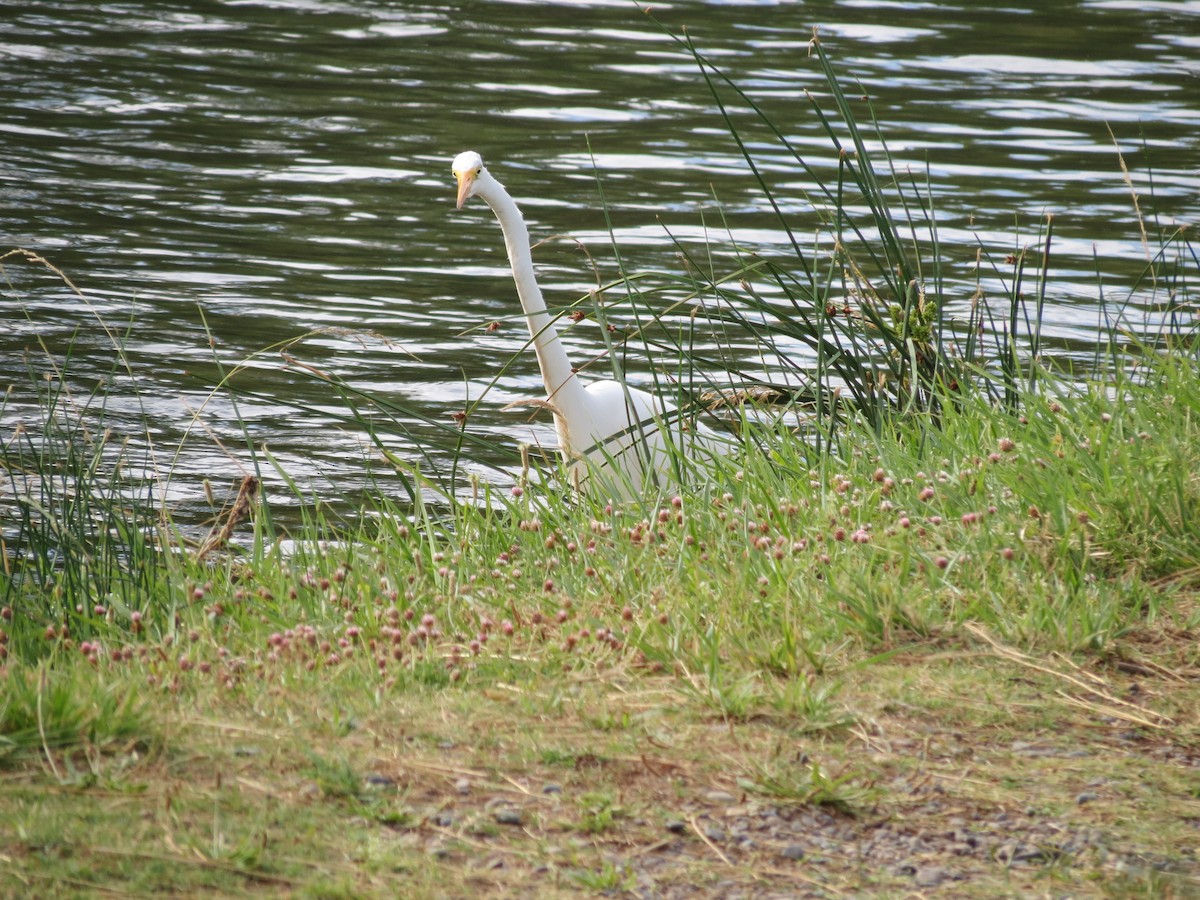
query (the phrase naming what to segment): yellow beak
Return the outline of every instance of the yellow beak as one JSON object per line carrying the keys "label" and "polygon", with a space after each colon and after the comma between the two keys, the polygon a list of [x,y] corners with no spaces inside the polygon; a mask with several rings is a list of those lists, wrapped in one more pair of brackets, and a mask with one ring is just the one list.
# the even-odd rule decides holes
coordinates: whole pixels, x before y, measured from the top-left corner
{"label": "yellow beak", "polygon": [[473,183],[477,173],[473,171],[455,173],[458,185],[457,200],[457,208],[461,209],[467,200],[468,193]]}

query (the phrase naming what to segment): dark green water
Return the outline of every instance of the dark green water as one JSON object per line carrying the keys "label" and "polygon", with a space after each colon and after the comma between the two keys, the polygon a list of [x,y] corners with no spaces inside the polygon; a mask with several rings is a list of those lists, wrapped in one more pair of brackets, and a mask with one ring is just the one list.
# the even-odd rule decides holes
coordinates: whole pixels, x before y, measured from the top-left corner
{"label": "dark green water", "polygon": [[[582,243],[607,279],[618,271],[596,184],[599,171],[618,246],[630,267],[672,272],[680,266],[666,229],[685,243],[778,250],[785,240],[716,112],[695,64],[631,3],[476,3],[252,2],[0,4],[0,244],[37,251],[67,272],[86,293],[86,303],[33,267],[8,260],[0,315],[0,384],[14,386],[0,420],[0,438],[37,419],[30,383],[73,345],[69,379],[80,406],[97,379],[114,373],[106,390],[109,425],[154,439],[159,492],[187,518],[206,476],[222,489],[250,465],[242,425],[300,483],[326,498],[354,495],[374,452],[359,430],[338,427],[346,406],[303,366],[314,366],[440,422],[488,389],[500,364],[526,340],[498,231],[485,207],[455,211],[450,159],[462,149],[477,148],[522,204],[536,239],[565,234],[536,252],[550,303],[571,301],[595,283]],[[1113,140],[1115,134],[1151,228],[1195,222],[1200,212],[1200,2],[1056,2],[1007,5],[908,3],[667,3],[654,7],[664,24],[682,29],[774,118],[818,173],[833,175],[837,161],[804,96],[825,86],[807,48],[814,24],[838,65],[872,95],[895,160],[930,181],[947,269],[947,303],[965,308],[974,288],[977,245],[1002,256],[1035,239],[1044,213],[1054,212],[1056,235],[1045,331],[1056,352],[1087,354],[1095,343],[1101,278],[1109,300],[1128,303],[1132,323],[1152,322],[1161,297],[1129,290],[1146,257]],[[528,354],[492,387],[469,429],[502,449],[521,439],[553,442],[552,428],[501,407],[541,391],[534,358]],[[804,175],[759,129],[751,146],[800,233],[816,233]],[[218,361],[228,370],[242,364],[237,411],[224,392],[209,396]],[[396,453],[415,460],[436,433],[412,420],[414,439],[389,438]],[[580,359],[595,351],[595,334],[581,329],[569,339]],[[134,377],[114,368],[113,334],[124,346]],[[630,360],[633,381],[649,377]],[[309,336],[281,355],[280,344]]]}

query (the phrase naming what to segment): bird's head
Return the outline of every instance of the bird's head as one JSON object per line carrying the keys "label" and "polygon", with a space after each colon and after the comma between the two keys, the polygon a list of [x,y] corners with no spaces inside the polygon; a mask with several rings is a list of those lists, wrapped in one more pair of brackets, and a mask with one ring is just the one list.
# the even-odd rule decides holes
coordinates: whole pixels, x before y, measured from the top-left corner
{"label": "bird's head", "polygon": [[466,201],[476,193],[477,180],[481,173],[485,173],[482,157],[476,151],[464,151],[455,158],[452,167],[452,171],[458,183],[457,207],[462,208]]}

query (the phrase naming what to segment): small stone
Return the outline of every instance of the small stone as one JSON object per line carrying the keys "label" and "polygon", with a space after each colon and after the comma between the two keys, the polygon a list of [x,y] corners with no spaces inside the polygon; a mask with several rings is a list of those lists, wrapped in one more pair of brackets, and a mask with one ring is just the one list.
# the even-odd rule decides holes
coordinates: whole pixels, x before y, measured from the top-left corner
{"label": "small stone", "polygon": [[521,811],[515,808],[506,808],[495,811],[495,820],[498,824],[505,825],[519,826],[523,824],[523,817]]}
{"label": "small stone", "polygon": [[1002,845],[996,852],[996,858],[1001,862],[1007,865],[1019,862],[1043,862],[1051,859],[1052,855],[1041,849],[1030,844],[1014,841],[1009,841]]}
{"label": "small stone", "polygon": [[460,778],[455,783],[455,790],[461,795],[468,795],[471,789],[471,783],[469,779],[465,778]]}
{"label": "small stone", "polygon": [[734,795],[722,790],[712,790],[705,793],[705,798],[708,802],[716,804],[732,804],[735,800]]}
{"label": "small stone", "polygon": [[448,828],[454,825],[455,817],[451,811],[443,810],[434,815],[432,819],[433,823],[439,827]]}
{"label": "small stone", "polygon": [[1035,744],[1031,742],[1023,741],[1014,741],[1012,744],[1012,750],[1019,755],[1030,757],[1049,757],[1061,755],[1058,751],[1052,748]]}
{"label": "small stone", "polygon": [[801,844],[791,843],[782,848],[780,852],[780,856],[786,859],[797,861],[802,860],[805,856],[805,850]]}
{"label": "small stone", "polygon": [[947,878],[947,874],[943,868],[932,866],[926,866],[917,870],[915,877],[915,883],[920,887],[935,887]]}
{"label": "small stone", "polygon": [[705,828],[705,834],[708,839],[715,842],[720,842],[726,840],[726,835],[725,831],[718,827],[710,825]]}
{"label": "small stone", "polygon": [[668,820],[665,825],[666,830],[672,833],[679,834],[686,832],[687,827],[686,823],[681,820]]}
{"label": "small stone", "polygon": [[1099,799],[1099,795],[1093,792],[1081,792],[1075,799],[1076,805],[1083,805]]}
{"label": "small stone", "polygon": [[561,794],[563,790],[562,786],[556,783],[546,783],[541,790],[545,794]]}

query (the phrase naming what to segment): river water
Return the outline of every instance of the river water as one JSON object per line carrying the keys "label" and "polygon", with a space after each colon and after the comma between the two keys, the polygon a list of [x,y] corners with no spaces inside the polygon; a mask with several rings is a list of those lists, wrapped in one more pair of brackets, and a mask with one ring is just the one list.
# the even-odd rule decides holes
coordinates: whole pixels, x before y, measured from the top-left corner
{"label": "river water", "polygon": [[[625,2],[231,2],[10,3],[0,1],[0,245],[35,251],[71,277],[82,299],[44,268],[9,257],[0,307],[0,384],[10,388],[0,438],[39,420],[35,391],[56,366],[65,367],[71,407],[97,413],[153,466],[159,494],[182,519],[204,517],[203,478],[222,495],[252,464],[247,439],[310,494],[348,503],[376,477],[399,496],[380,456],[322,373],[375,398],[358,409],[386,426],[385,407],[400,420],[384,442],[402,460],[443,469],[453,414],[483,395],[466,426],[473,439],[463,470],[502,483],[518,440],[553,444],[550,422],[504,406],[540,394],[540,378],[531,352],[502,367],[527,341],[497,227],[482,204],[455,211],[450,161],[461,149],[478,149],[522,205],[539,246],[535,256],[550,304],[566,304],[616,275],[618,251],[628,269],[673,274],[681,265],[673,238],[726,260],[729,240],[766,254],[783,249],[785,238],[722,120],[693,58],[634,4]],[[836,174],[836,158],[805,95],[828,95],[809,45],[814,25],[848,85],[871,96],[894,160],[932,194],[945,268],[947,305],[964,309],[975,287],[977,249],[999,259],[1038,239],[1046,213],[1055,214],[1045,333],[1050,352],[1087,355],[1095,347],[1101,290],[1137,323],[1153,321],[1165,299],[1136,280],[1157,237],[1200,214],[1200,2],[1055,1],[994,4],[842,1],[655,3],[657,21],[692,41],[764,109],[818,173]],[[806,196],[803,173],[744,109],[733,114],[773,187],[794,198]],[[580,328],[567,338],[572,354],[583,360],[599,348],[597,331]],[[819,229],[812,209],[799,199],[787,211],[801,235]],[[267,465],[268,496],[280,507],[301,503]],[[633,356],[625,362],[634,384],[652,378],[650,367]],[[1002,293],[999,270],[982,277]],[[234,392],[211,388],[230,374]]]}

